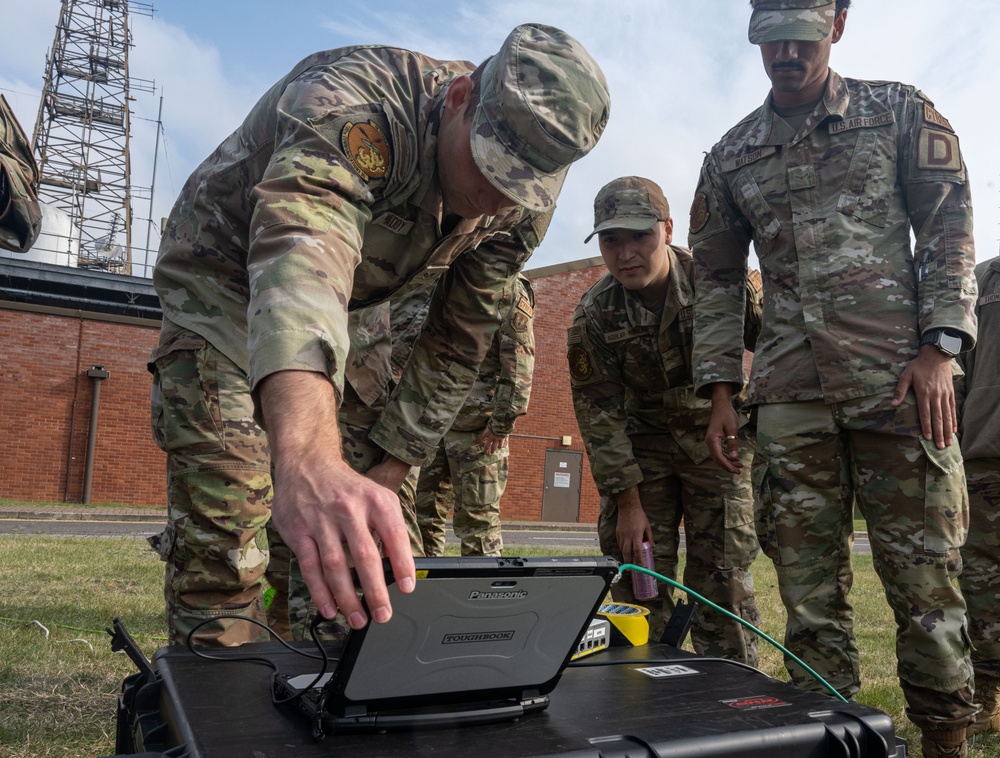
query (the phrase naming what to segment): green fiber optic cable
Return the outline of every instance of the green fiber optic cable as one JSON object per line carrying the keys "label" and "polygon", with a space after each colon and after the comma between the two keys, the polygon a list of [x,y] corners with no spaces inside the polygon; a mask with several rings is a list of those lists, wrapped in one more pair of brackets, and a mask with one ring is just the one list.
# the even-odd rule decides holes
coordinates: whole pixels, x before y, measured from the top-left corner
{"label": "green fiber optic cable", "polygon": [[619,573],[629,570],[637,571],[657,578],[686,593],[693,598],[743,625],[771,644],[802,667],[835,697],[844,703],[849,702],[837,690],[815,671],[781,644],[762,631],[743,619],[728,611],[680,583],[644,567],[628,563],[619,566]]}

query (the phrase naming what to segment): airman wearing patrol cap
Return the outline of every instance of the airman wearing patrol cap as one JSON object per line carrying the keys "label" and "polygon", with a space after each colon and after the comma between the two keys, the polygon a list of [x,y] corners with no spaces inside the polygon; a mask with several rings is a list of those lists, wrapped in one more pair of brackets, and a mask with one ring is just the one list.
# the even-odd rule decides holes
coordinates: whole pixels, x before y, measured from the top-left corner
{"label": "airman wearing patrol cap", "polygon": [[[305,59],[263,96],[237,130],[191,175],[170,214],[153,277],[165,313],[160,343],[151,356],[153,435],[168,455],[169,525],[156,542],[167,565],[165,588],[172,641],[181,643],[196,626],[202,643],[235,644],[262,638],[251,624],[217,620],[220,610],[261,620],[261,584],[268,557],[264,526],[270,515],[293,552],[316,605],[327,619],[341,611],[352,628],[367,623],[350,574],[354,564],[375,622],[387,621],[391,613],[378,545],[391,562],[397,586],[407,593],[415,584],[409,540],[395,492],[411,467],[429,459],[474,379],[497,326],[495,295],[510,283],[544,234],[569,165],[594,148],[609,118],[610,100],[603,72],[578,40],[551,25],[525,24],[513,30],[497,53],[479,67],[464,61],[442,61],[398,48],[366,45],[320,52]],[[343,454],[336,420],[345,380],[364,398],[382,393],[389,375],[388,350],[367,356],[363,367],[350,360],[348,315],[439,279],[427,322],[398,389],[364,442],[382,448],[383,460],[364,476],[350,468],[354,458]]]}
{"label": "airman wearing patrol cap", "polygon": [[[972,215],[967,172],[953,127],[924,94],[901,83],[846,79],[829,69],[831,48],[844,34],[849,0],[754,0],[748,38],[759,47],[772,90],[764,104],[725,135],[706,158],[691,211],[690,238],[696,263],[694,373],[697,392],[715,403],[706,439],[720,467],[737,471],[740,441],[730,439],[738,422],[728,398],[742,377],[741,344],[742,283],[751,242],[761,262],[765,309],[747,393],[757,412],[758,454],[753,464],[761,505],[757,526],[762,548],[778,567],[779,587],[788,615],[786,645],[848,698],[859,692],[860,678],[853,612],[849,600],[854,502],[867,521],[875,565],[900,626],[897,643],[898,670],[910,720],[922,730],[924,756],[965,756],[965,728],[974,718],[964,600],[955,585],[969,513],[957,439],[952,357],[975,342]],[[804,670],[788,660],[789,673],[800,687],[820,688]]]}
{"label": "airman wearing patrol cap", "polygon": [[[625,561],[637,561],[643,540],[652,542],[656,572],[676,580],[680,523],[683,518],[687,553],[684,584],[753,625],[760,624],[749,567],[758,551],[753,525],[753,499],[749,474],[750,447],[744,449],[745,470],[736,475],[717,470],[702,439],[710,417],[710,402],[694,396],[690,361],[694,290],[691,251],[671,244],[673,225],[669,205],[659,186],[647,178],[621,176],[601,189],[594,202],[595,227],[586,240],[596,235],[609,272],[582,296],[568,333],[567,353],[575,412],[602,502],[598,530],[602,552]],[[710,611],[699,612],[691,633],[695,651],[707,656],[728,658],[757,665],[757,638],[738,623]],[[619,582],[612,591],[618,601],[645,604],[650,610],[651,639],[658,640],[674,607],[672,589],[663,582],[658,599],[636,601],[627,582]],[[760,281],[751,275],[746,282],[746,344],[753,345],[760,319]]]}

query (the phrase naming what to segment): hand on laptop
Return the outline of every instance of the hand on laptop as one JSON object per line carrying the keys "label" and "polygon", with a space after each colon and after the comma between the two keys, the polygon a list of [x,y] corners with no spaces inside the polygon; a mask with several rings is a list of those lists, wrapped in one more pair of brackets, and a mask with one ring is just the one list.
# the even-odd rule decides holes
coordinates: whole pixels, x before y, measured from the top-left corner
{"label": "hand on laptop", "polygon": [[274,476],[272,516],[280,533],[295,554],[313,600],[324,618],[333,618],[340,609],[353,629],[362,628],[368,621],[354,587],[350,567],[353,562],[374,620],[383,624],[392,614],[377,540],[390,561],[400,591],[411,592],[415,584],[415,571],[407,533],[396,494],[351,469],[342,458],[332,386],[324,375],[299,371],[271,374],[260,385],[260,399],[271,445]]}

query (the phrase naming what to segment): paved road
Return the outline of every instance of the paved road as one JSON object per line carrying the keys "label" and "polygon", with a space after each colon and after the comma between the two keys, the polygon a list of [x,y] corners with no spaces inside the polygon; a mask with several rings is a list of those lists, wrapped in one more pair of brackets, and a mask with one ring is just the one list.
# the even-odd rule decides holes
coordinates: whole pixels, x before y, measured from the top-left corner
{"label": "paved road", "polygon": [[[126,521],[82,519],[53,519],[49,518],[19,519],[0,517],[0,534],[20,534],[104,538],[145,538],[160,531],[163,524],[151,521]],[[596,550],[598,546],[596,531],[576,528],[572,530],[530,528],[526,529],[505,528],[503,533],[506,546],[557,547],[561,549],[579,548],[587,551]],[[457,544],[454,534],[449,530],[446,540],[449,544]]]}

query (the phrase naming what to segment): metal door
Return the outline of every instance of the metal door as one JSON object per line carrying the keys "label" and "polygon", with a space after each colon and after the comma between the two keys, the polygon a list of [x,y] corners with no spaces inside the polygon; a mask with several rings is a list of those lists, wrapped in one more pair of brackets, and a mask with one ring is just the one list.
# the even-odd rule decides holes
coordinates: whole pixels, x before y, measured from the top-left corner
{"label": "metal door", "polygon": [[579,522],[583,452],[556,448],[547,448],[546,452],[542,509],[542,521],[553,522]]}

